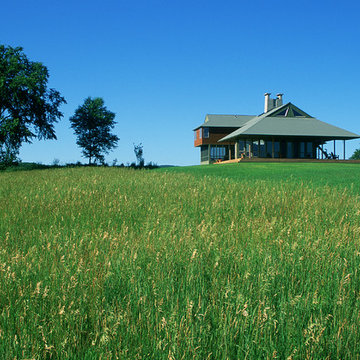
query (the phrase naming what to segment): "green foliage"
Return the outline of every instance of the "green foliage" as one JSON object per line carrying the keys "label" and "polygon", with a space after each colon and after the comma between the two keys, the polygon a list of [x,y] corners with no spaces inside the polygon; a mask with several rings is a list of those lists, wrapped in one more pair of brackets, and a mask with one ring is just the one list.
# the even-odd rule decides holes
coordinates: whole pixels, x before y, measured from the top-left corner
{"label": "green foliage", "polygon": [[104,105],[104,100],[98,97],[93,99],[89,97],[85,99],[84,104],[77,108],[74,115],[70,119],[71,125],[77,137],[77,145],[83,149],[82,152],[84,157],[89,159],[89,163],[91,165],[93,158],[95,162],[99,161],[100,163],[104,163],[104,154],[108,154],[111,149],[115,148],[119,139],[118,137],[110,132],[115,126],[115,113],[108,110]]}
{"label": "green foliage", "polygon": [[10,163],[15,160],[22,142],[26,142],[30,143],[32,139],[36,138],[43,139],[56,139],[54,128],[54,124],[62,117],[59,107],[66,102],[59,92],[53,89],[48,89],[47,84],[49,75],[46,67],[42,63],[30,61],[24,53],[21,47],[12,48],[0,44],[0,161],[4,163]]}
{"label": "green foliage", "polygon": [[143,167],[145,162],[143,155],[143,147],[142,143],[138,144],[139,145],[134,144],[134,152],[137,160],[138,166]]}
{"label": "green foliage", "polygon": [[360,149],[356,149],[352,155],[349,159],[354,160],[360,160]]}
{"label": "green foliage", "polygon": [[[137,171],[114,168],[100,168],[54,169],[28,172],[0,173],[0,330],[0,358],[121,359],[350,359],[358,357],[360,345],[359,315],[360,311],[360,236],[359,167],[337,164],[340,169],[354,172],[354,186],[339,179],[330,188],[322,179],[328,179],[332,168],[319,165],[313,171],[320,182],[299,181],[299,176],[280,179],[285,170],[279,166],[247,167],[248,173],[255,169],[259,178],[207,176],[197,174],[166,171]],[[217,166],[225,173],[229,166]],[[277,177],[267,178],[274,172],[280,172]]]}

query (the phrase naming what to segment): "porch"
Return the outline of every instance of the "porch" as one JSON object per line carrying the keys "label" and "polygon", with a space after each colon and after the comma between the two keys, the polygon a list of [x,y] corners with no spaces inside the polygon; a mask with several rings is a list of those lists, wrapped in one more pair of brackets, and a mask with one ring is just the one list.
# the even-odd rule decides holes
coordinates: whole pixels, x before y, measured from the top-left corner
{"label": "porch", "polygon": [[[331,140],[331,144],[326,142],[330,140],[316,138],[308,139],[303,138],[299,139],[294,138],[278,139],[274,138],[270,139],[240,139],[232,144],[228,145],[217,145],[210,144],[201,146],[201,164],[209,164],[213,163],[239,159],[285,159],[308,160],[338,160],[340,157],[337,151],[336,141],[341,140]],[[345,140],[341,138],[342,142],[342,157],[344,161],[346,157]]]}

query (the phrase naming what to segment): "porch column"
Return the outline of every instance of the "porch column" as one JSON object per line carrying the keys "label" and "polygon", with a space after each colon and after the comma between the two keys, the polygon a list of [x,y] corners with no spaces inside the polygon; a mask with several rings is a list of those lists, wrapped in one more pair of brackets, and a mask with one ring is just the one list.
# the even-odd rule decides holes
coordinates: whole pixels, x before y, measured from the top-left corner
{"label": "porch column", "polygon": [[323,161],[323,144],[321,144],[321,158]]}
{"label": "porch column", "polygon": [[249,158],[252,158],[252,139],[249,144]]}
{"label": "porch column", "polygon": [[333,141],[334,143],[334,157],[336,154],[336,149],[335,144],[335,140]]}
{"label": "porch column", "polygon": [[345,153],[345,140],[343,140],[343,160],[347,159],[346,158]]}
{"label": "porch column", "polygon": [[235,159],[238,159],[239,149],[239,143],[237,140],[235,143]]}
{"label": "porch column", "polygon": [[272,158],[276,157],[275,156],[274,140],[275,139],[272,139]]}
{"label": "porch column", "polygon": [[258,158],[262,157],[261,156],[261,150],[260,139],[258,139]]}
{"label": "porch column", "polygon": [[231,146],[229,143],[228,148],[228,155],[230,161],[231,159]]}

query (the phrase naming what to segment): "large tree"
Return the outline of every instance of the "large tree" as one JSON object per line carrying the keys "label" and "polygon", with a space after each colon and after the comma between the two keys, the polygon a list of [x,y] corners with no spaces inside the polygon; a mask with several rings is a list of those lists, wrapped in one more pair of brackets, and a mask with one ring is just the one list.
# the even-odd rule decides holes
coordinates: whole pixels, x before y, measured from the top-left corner
{"label": "large tree", "polygon": [[24,53],[21,47],[14,48],[9,46],[0,45],[0,162],[10,162],[15,159],[23,142],[31,143],[31,140],[35,138],[44,139],[56,139],[54,125],[63,115],[59,110],[60,105],[67,102],[56,89],[47,89],[47,84],[49,76],[48,70],[42,63],[30,61]]}
{"label": "large tree", "polygon": [[94,98],[89,97],[85,99],[84,104],[77,108],[74,115],[70,119],[71,125],[77,137],[77,145],[83,149],[82,152],[83,156],[89,160],[90,165],[93,161],[103,163],[104,161],[104,154],[108,154],[110,150],[116,147],[119,138],[111,132],[115,125],[115,114],[107,109],[104,104],[104,100],[98,97]]}

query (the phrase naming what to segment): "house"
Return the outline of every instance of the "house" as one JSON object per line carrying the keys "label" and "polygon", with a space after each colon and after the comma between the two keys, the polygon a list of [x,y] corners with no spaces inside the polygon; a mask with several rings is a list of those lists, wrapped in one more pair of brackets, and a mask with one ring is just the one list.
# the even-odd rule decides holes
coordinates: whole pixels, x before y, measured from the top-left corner
{"label": "house", "polygon": [[[283,105],[283,94],[278,94],[275,99],[270,98],[271,93],[266,93],[264,111],[261,115],[219,115],[207,114],[204,123],[194,129],[194,146],[200,148],[200,154],[201,164],[208,164],[221,161],[243,158],[276,158],[299,159],[337,159],[335,141],[343,139],[344,159],[345,159],[345,140],[360,138],[359,135],[321,121],[313,117],[290,102]],[[324,144],[329,141],[333,141],[334,152],[328,153],[324,148]]]}

